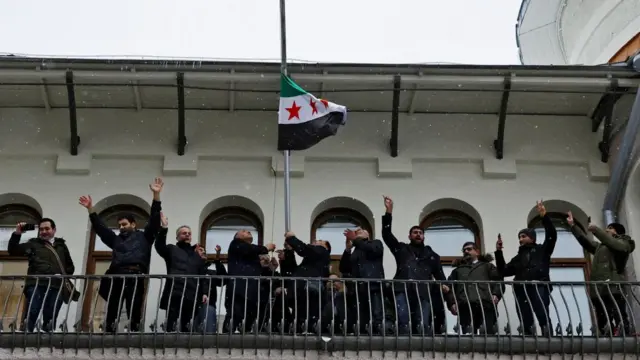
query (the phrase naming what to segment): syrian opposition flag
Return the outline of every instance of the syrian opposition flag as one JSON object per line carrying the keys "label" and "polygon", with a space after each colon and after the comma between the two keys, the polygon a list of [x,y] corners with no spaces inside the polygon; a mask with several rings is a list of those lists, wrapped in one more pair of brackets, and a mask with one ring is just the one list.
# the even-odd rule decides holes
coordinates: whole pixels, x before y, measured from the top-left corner
{"label": "syrian opposition flag", "polygon": [[339,127],[345,124],[347,111],[346,107],[329,102],[323,99],[319,99],[304,90],[290,78],[283,74],[281,78],[281,90],[278,121],[278,150],[305,150],[315,145],[323,139],[336,134]]}

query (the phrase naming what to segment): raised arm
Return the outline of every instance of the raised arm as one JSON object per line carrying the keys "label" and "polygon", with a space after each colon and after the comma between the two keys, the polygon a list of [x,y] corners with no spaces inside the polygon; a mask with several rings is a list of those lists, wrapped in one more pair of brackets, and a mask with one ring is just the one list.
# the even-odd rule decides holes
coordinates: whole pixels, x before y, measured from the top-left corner
{"label": "raised arm", "polygon": [[496,243],[496,249],[495,253],[496,266],[499,274],[502,278],[506,277],[515,276],[516,270],[513,260],[507,264],[504,257],[503,252],[503,242],[500,234],[498,234],[498,239]]}
{"label": "raised arm", "polygon": [[382,236],[384,243],[388,246],[391,251],[395,253],[400,247],[400,243],[397,239],[392,232],[392,222],[393,200],[387,196],[383,196],[384,200],[385,209],[385,213],[382,218]]}
{"label": "raised arm", "polygon": [[567,221],[570,226],[570,229],[572,233],[584,250],[592,254],[594,254],[597,248],[598,244],[596,241],[589,239],[579,226],[576,225],[573,217],[572,212],[569,211],[568,214]]}
{"label": "raised arm", "polygon": [[557,231],[550,217],[547,213],[546,209],[542,201],[538,200],[536,206],[537,210],[542,219],[542,223],[545,230],[545,238],[543,243],[543,247],[544,251],[547,256],[551,257],[556,245],[557,241]]}
{"label": "raised arm", "polygon": [[24,243],[20,243],[22,232],[23,234],[22,227],[27,223],[21,222],[17,224],[17,225],[9,240],[7,250],[10,256],[23,256],[27,255],[28,248],[29,250],[32,245],[28,242]]}
{"label": "raised arm", "polygon": [[602,229],[593,224],[589,224],[589,230],[600,240],[602,244],[615,251],[620,252],[629,253],[633,251],[633,247],[631,246],[630,242],[623,239],[614,237]]}
{"label": "raised arm", "polygon": [[169,250],[167,243],[168,223],[168,218],[162,213],[160,214],[161,220],[161,226],[160,230],[157,235],[157,238],[154,244],[154,246],[157,252],[163,259],[167,259],[170,255]]}
{"label": "raised arm", "polygon": [[269,251],[267,247],[260,245],[251,244],[239,239],[234,239],[231,243],[229,247],[228,254],[237,254],[241,257],[253,258],[260,255],[264,254],[268,254]]}
{"label": "raised arm", "polygon": [[293,232],[287,232],[285,235],[285,243],[289,245],[293,250],[297,254],[302,257],[312,257],[319,254],[324,248],[305,243],[297,238]]}
{"label": "raised arm", "polygon": [[144,230],[144,235],[146,239],[149,243],[153,243],[160,229],[161,225],[161,216],[160,214],[162,209],[161,207],[160,194],[163,188],[164,184],[162,178],[156,177],[149,187],[153,194],[153,198],[151,207],[150,216],[146,226]]}
{"label": "raised arm", "polygon": [[114,243],[117,236],[112,230],[108,228],[106,224],[102,221],[94,210],[92,206],[92,199],[90,195],[89,195],[79,197],[79,204],[87,209],[92,227],[97,236],[99,236],[103,243],[109,248],[113,249]]}

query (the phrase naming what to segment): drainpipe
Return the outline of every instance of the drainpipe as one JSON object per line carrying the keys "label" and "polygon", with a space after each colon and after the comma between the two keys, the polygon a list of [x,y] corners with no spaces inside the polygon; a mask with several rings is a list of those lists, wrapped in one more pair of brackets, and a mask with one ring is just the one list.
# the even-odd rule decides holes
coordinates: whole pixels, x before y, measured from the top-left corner
{"label": "drainpipe", "polygon": [[[603,217],[606,225],[617,221],[617,213],[632,166],[632,155],[640,127],[640,88],[639,86],[636,96],[626,128],[615,159],[611,172],[611,176],[605,197],[603,207]],[[627,60],[627,66],[640,73],[640,53],[636,53]]]}

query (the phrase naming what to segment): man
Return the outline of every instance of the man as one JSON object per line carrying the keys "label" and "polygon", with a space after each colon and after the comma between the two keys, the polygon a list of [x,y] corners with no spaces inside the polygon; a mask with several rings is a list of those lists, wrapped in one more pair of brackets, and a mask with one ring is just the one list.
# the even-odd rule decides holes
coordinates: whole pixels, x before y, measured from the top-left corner
{"label": "man", "polygon": [[198,278],[191,277],[191,275],[204,275],[206,270],[206,264],[196,246],[191,246],[191,228],[183,225],[176,230],[176,244],[167,244],[166,240],[168,229],[168,218],[161,213],[161,227],[154,245],[157,253],[165,260],[168,276],[160,302],[160,309],[167,309],[166,332],[173,332],[177,330],[181,332],[190,332],[195,322],[194,320],[202,305],[207,303],[207,293]]}
{"label": "man", "polygon": [[[463,257],[454,261],[453,265],[454,269],[448,279],[451,283],[451,292],[453,296],[448,296],[449,307],[452,313],[458,315],[463,334],[476,333],[484,327],[484,333],[491,335],[496,334],[498,330],[497,321],[497,305],[501,298],[504,290],[498,283],[488,283],[492,281],[499,281],[503,280],[497,269],[491,262],[494,258],[489,254],[482,255],[474,242],[468,242],[463,245]],[[456,281],[468,281],[474,283],[460,284]]]}
{"label": "man", "polygon": [[623,334],[630,335],[632,331],[631,323],[627,313],[627,303],[623,286],[615,283],[625,281],[624,271],[629,257],[635,248],[635,243],[626,233],[625,227],[619,223],[610,223],[604,231],[593,224],[589,224],[588,230],[593,233],[600,242],[589,239],[575,222],[573,215],[569,211],[567,220],[572,232],[582,247],[593,256],[591,263],[590,281],[609,281],[613,283],[589,287],[590,296],[596,315],[597,329],[601,337],[610,334],[615,336]]}
{"label": "man", "polygon": [[293,289],[287,289],[287,295],[291,300],[294,305],[294,313],[297,320],[296,330],[301,333],[315,332],[316,328],[316,324],[320,316],[322,302],[321,295],[323,286],[320,279],[329,277],[331,244],[327,241],[321,240],[315,240],[312,244],[307,244],[298,239],[293,232],[290,231],[285,234],[285,243],[290,246],[297,255],[302,257],[302,261],[297,267],[293,275],[294,277],[307,278],[317,278],[317,281],[311,280],[296,280]]}
{"label": "man", "polygon": [[[222,287],[226,282],[219,276],[226,276],[228,272],[220,260],[221,247],[216,245],[215,250],[216,254],[213,263],[207,262],[205,266],[207,278],[201,280],[201,286],[205,294],[207,294],[207,302],[201,306],[199,313],[197,317],[200,328],[202,330],[206,333],[215,333],[217,330],[217,287]],[[199,245],[196,250],[203,260],[207,261],[206,249]],[[212,264],[215,266],[215,270],[209,269]]]}
{"label": "man", "polygon": [[263,268],[260,262],[260,255],[267,254],[275,249],[275,245],[270,243],[265,246],[253,244],[253,236],[249,230],[240,230],[235,235],[229,246],[228,253],[228,275],[234,278],[227,285],[225,304],[227,311],[224,323],[225,331],[238,332],[250,332],[257,318],[258,312],[258,305],[259,283],[257,279],[248,279],[244,277],[257,277],[262,274]]}
{"label": "man", "polygon": [[[8,242],[8,253],[12,256],[28,256],[28,266],[27,275],[73,275],[75,268],[69,250],[64,239],[55,237],[56,231],[56,224],[52,219],[44,218],[39,221],[38,228],[38,238],[33,238],[24,243],[20,243],[21,237],[27,224],[23,222],[18,223]],[[55,331],[57,317],[63,301],[61,288],[64,279],[59,278],[43,279],[27,278],[23,291],[27,302],[26,325],[28,332],[33,332],[41,310],[42,311],[43,329],[49,332]]]}
{"label": "man", "polygon": [[106,332],[113,333],[117,332],[122,302],[124,301],[130,324],[129,330],[137,332],[141,330],[140,326],[142,306],[145,292],[145,279],[139,276],[131,277],[120,277],[116,275],[139,275],[148,274],[149,270],[153,243],[160,229],[160,216],[161,208],[160,195],[164,184],[161,178],[155,178],[149,187],[153,194],[150,217],[144,231],[138,231],[134,216],[130,214],[121,215],[118,219],[118,234],[107,227],[94,210],[91,196],[80,196],[79,204],[87,209],[93,230],[106,246],[112,250],[112,260],[110,266],[105,275],[113,275],[100,281],[99,295],[107,301]]}
{"label": "man", "polygon": [[[270,255],[264,254],[260,256],[260,262],[262,266],[262,272],[260,282],[259,307],[258,314],[258,328],[262,331],[273,331],[273,326],[269,327],[269,320],[271,320],[274,312],[272,309],[276,295],[275,290],[281,287],[282,281],[279,279],[281,276],[277,269],[279,265],[278,260],[274,257],[270,257]],[[280,319],[272,319],[276,321]]]}
{"label": "man", "polygon": [[[343,283],[337,274],[330,274],[324,294],[321,319],[322,327],[322,331],[330,335],[342,333],[341,329],[345,329],[347,317],[347,313],[354,311],[351,307],[347,305],[347,301]],[[348,334],[348,331],[344,331],[344,334]]]}
{"label": "man", "polygon": [[[518,234],[520,247],[516,256],[506,263],[502,252],[503,244],[500,235],[496,246],[496,265],[502,277],[514,276],[514,280],[520,282],[550,282],[549,270],[552,256],[557,240],[557,233],[551,219],[547,213],[542,201],[537,201],[536,207],[545,231],[545,239],[541,245],[536,242],[537,235],[535,229],[527,228],[520,230]],[[553,331],[549,314],[549,307],[552,288],[547,284],[530,284],[525,285],[521,283],[513,286],[518,313],[521,323],[521,330],[526,335],[534,335],[535,331],[534,315],[537,320],[544,336],[551,336]]]}
{"label": "man", "polygon": [[[392,232],[392,223],[393,201],[389,196],[384,196],[385,213],[382,219],[382,234],[383,240],[395,257],[397,268],[394,279],[401,280],[421,280],[426,281],[435,279],[442,281],[446,280],[443,269],[440,263],[440,257],[431,247],[424,244],[424,232],[420,226],[413,226],[409,231],[409,244],[399,242]],[[410,320],[418,332],[422,334],[428,334],[431,327],[431,319],[430,315],[431,305],[430,296],[441,296],[441,294],[430,294],[430,285],[426,283],[407,283],[399,285],[395,284],[394,291],[396,298],[398,333],[405,335],[411,333]]]}
{"label": "man", "polygon": [[[382,242],[376,239],[371,240],[368,231],[361,229],[351,230],[347,229],[344,233],[346,240],[346,246],[339,265],[343,278],[381,280],[385,278],[383,263],[384,248]],[[355,313],[361,328],[355,329],[362,333],[381,334],[383,330],[383,302],[382,285],[380,281],[360,282],[355,283],[347,282],[347,290],[350,307]]]}

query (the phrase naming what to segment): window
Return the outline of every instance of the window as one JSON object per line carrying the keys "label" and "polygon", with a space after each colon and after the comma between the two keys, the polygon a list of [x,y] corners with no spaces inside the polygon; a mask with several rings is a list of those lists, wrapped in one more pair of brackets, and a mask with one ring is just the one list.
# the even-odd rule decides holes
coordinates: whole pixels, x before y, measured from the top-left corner
{"label": "window", "polygon": [[[573,235],[566,220],[566,214],[560,213],[549,213],[558,235],[556,244],[551,261],[552,268],[550,274],[551,281],[584,282],[588,277],[590,259]],[[550,306],[550,312],[554,333],[558,324],[562,323],[562,334],[567,335],[567,328],[571,317],[571,326],[573,334],[577,334],[577,327],[581,321],[584,335],[590,335],[590,329],[592,321],[587,289],[584,285],[578,286],[570,286],[554,286],[552,293],[553,301]],[[529,223],[529,227],[535,229],[538,243],[544,241],[545,233],[541,217],[536,217]],[[584,226],[576,221],[576,225],[588,234]]]}
{"label": "window", "polygon": [[[99,280],[91,280],[89,284],[85,284],[86,294],[84,298],[82,317],[83,328],[85,331],[102,332],[101,326],[104,320],[106,301],[98,295]],[[94,274],[99,275],[104,274],[110,265],[112,256],[111,249],[107,247],[95,233],[91,231],[89,246],[89,250],[86,273],[88,275]],[[106,209],[98,215],[109,228],[118,233],[118,217],[128,214],[133,215],[138,229],[144,229],[148,221],[149,216],[148,212],[138,207],[131,205],[117,205]],[[122,327],[126,322],[121,321]],[[123,314],[125,314],[124,305],[123,308]]]}
{"label": "window", "polygon": [[350,229],[361,228],[368,231],[372,238],[374,235],[372,226],[365,216],[356,211],[346,208],[333,208],[320,213],[312,223],[310,240],[323,240],[328,241],[331,245],[331,259],[332,259],[330,272],[339,274],[339,262],[346,247],[346,240],[344,236],[344,229]]}
{"label": "window", "polygon": [[[37,224],[41,217],[38,211],[28,206],[20,204],[11,204],[0,207],[0,258],[3,263],[1,267],[1,275],[8,276],[12,275],[17,276],[26,276],[28,265],[26,258],[10,256],[7,251],[8,247],[8,241],[16,227],[17,223],[22,222]],[[25,304],[22,294],[24,282],[21,280],[11,280],[8,279],[0,281],[0,303],[4,308],[0,317],[0,321],[7,327],[13,324],[19,327],[23,317]],[[38,237],[37,229],[33,231],[25,232],[22,236],[21,243],[31,238]]]}
{"label": "window", "polygon": [[205,248],[209,258],[213,258],[215,254],[215,246],[220,245],[222,249],[221,259],[226,260],[226,254],[236,232],[243,230],[249,230],[257,244],[263,244],[263,229],[262,224],[258,216],[252,212],[244,208],[238,207],[227,207],[216,211],[209,215],[202,225],[200,242]]}
{"label": "window", "polygon": [[475,221],[468,215],[459,211],[446,209],[433,212],[424,218],[421,223],[421,227],[424,229],[425,237],[425,243],[433,248],[434,251],[440,255],[443,264],[450,264],[457,258],[461,257],[463,244],[467,242],[475,242],[478,248],[482,248],[480,238],[479,228]]}

